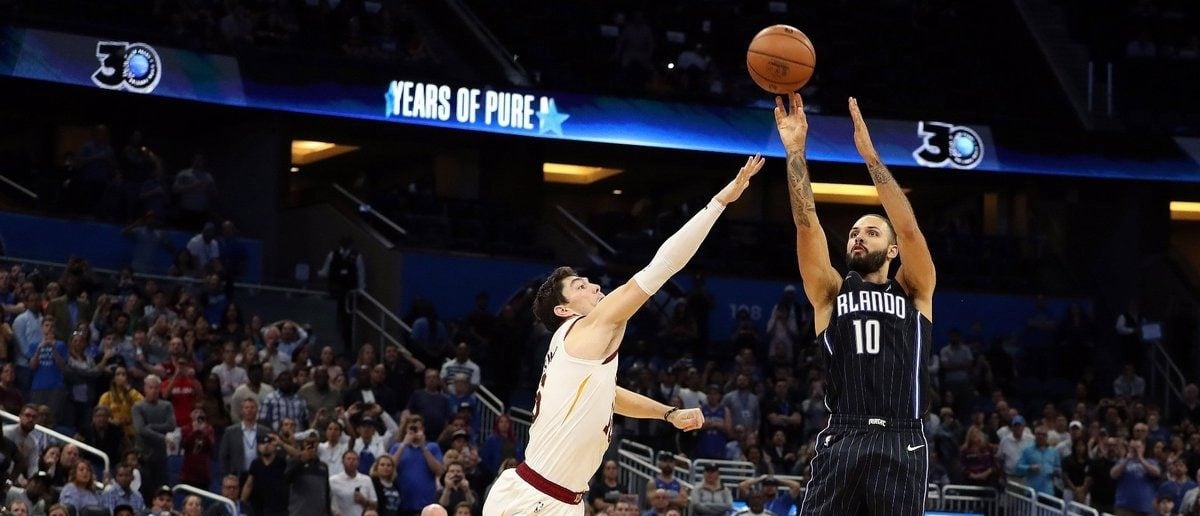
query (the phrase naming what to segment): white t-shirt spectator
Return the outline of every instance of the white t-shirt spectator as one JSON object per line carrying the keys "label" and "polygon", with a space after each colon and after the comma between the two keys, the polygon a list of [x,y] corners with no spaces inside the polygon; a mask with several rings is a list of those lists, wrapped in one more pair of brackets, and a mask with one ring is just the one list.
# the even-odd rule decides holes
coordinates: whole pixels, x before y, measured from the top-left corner
{"label": "white t-shirt spectator", "polygon": [[1114,395],[1119,396],[1125,396],[1137,398],[1141,398],[1145,392],[1145,380],[1135,374],[1132,378],[1128,378],[1123,374],[1113,381],[1113,387]]}
{"label": "white t-shirt spectator", "polygon": [[[239,366],[235,365],[231,367],[222,362],[213,368],[211,373],[217,375],[220,381],[221,390],[223,399],[227,406],[231,403],[233,394],[239,386],[248,382],[248,376],[246,370]],[[238,413],[234,411],[231,413]]]}
{"label": "white t-shirt spectator", "polygon": [[481,368],[475,363],[469,359],[465,362],[460,363],[457,359],[451,358],[446,361],[441,368],[441,377],[446,384],[450,385],[456,375],[460,373],[468,375],[472,386],[478,386],[481,380]]}
{"label": "white t-shirt spectator", "polygon": [[1023,449],[1034,444],[1035,441],[1031,430],[1025,429],[1020,440],[1016,439],[1011,432],[1007,435],[1001,438],[997,452],[997,456],[1003,463],[1006,472],[1010,475],[1014,475],[1016,465]]}
{"label": "white t-shirt spectator", "polygon": [[187,244],[187,249],[194,259],[194,265],[199,269],[204,269],[211,260],[218,259],[220,255],[218,239],[214,238],[209,242],[206,243],[202,234],[196,234]]}
{"label": "white t-shirt spectator", "polygon": [[342,516],[362,516],[364,510],[363,506],[355,502],[354,495],[356,487],[368,501],[376,502],[377,500],[373,484],[369,476],[358,473],[351,479],[344,471],[330,477],[330,484],[333,512]]}

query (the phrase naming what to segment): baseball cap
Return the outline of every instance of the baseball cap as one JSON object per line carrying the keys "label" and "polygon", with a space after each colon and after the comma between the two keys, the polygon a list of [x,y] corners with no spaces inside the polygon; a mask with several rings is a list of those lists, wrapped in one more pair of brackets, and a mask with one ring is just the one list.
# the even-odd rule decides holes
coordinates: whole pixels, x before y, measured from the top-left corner
{"label": "baseball cap", "polygon": [[121,511],[126,511],[133,515],[136,512],[131,505],[127,504],[119,504],[113,507],[113,514],[117,514]]}
{"label": "baseball cap", "polygon": [[794,285],[789,284],[784,287],[783,291],[786,293],[795,293],[797,289]]}
{"label": "baseball cap", "polygon": [[257,436],[257,444],[264,444],[271,443],[272,439],[269,435],[265,434],[261,434]]}
{"label": "baseball cap", "polygon": [[1013,417],[1011,421],[1011,425],[1015,426],[1016,425],[1024,425],[1026,424],[1025,420],[1022,416],[1018,415]]}
{"label": "baseball cap", "polygon": [[451,435],[452,439],[455,438],[461,437],[466,438],[469,434],[464,430],[459,429],[461,430],[455,430]]}
{"label": "baseball cap", "polygon": [[670,461],[674,459],[673,453],[669,451],[660,451],[657,455],[657,461]]}
{"label": "baseball cap", "polygon": [[1074,420],[1069,423],[1069,428],[1072,429],[1079,428],[1077,429],[1082,429],[1084,428],[1083,424],[1079,421],[1078,420]]}
{"label": "baseball cap", "polygon": [[166,485],[162,485],[157,491],[155,497],[164,495],[171,496],[172,492],[170,487]]}
{"label": "baseball cap", "polygon": [[778,479],[771,477],[772,478],[767,478],[762,481],[762,485],[767,486],[776,486],[780,485],[780,483]]}
{"label": "baseball cap", "polygon": [[707,472],[712,471],[719,471],[719,467],[714,463],[706,463],[703,468],[703,470]]}
{"label": "baseball cap", "polygon": [[360,418],[360,425],[373,425],[377,422],[373,416],[365,415]]}
{"label": "baseball cap", "polygon": [[472,405],[468,402],[464,402],[459,403],[458,408],[459,410],[466,409],[471,409]]}

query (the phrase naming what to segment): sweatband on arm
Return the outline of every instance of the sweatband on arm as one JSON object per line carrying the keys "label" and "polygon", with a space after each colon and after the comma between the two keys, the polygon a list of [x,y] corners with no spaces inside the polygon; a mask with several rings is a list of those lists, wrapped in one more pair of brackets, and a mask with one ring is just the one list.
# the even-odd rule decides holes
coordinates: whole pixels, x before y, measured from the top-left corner
{"label": "sweatband on arm", "polygon": [[673,235],[663,243],[650,263],[642,270],[632,277],[642,290],[651,295],[657,292],[668,279],[683,268],[693,256],[726,206],[714,199],[698,212]]}

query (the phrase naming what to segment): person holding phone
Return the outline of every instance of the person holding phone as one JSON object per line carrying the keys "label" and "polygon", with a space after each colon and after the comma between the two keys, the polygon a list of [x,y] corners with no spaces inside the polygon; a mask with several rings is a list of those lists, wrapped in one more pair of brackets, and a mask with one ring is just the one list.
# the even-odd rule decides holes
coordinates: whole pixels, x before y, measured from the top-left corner
{"label": "person holding phone", "polygon": [[280,446],[279,436],[273,433],[269,434],[259,433],[257,437],[257,457],[252,461],[242,488],[241,499],[250,503],[254,514],[260,516],[281,516],[288,515],[289,491],[285,482],[286,459],[278,456],[277,450]]}
{"label": "person holding phone", "polygon": [[465,471],[461,462],[451,462],[446,465],[443,481],[443,487],[438,502],[449,511],[454,510],[460,503],[465,502],[470,503],[473,507],[477,502],[477,497],[465,475]]}
{"label": "person holding phone", "polygon": [[389,447],[389,452],[396,461],[399,474],[406,481],[402,484],[401,495],[401,510],[405,512],[418,512],[428,505],[437,503],[437,489],[436,480],[444,471],[442,451],[438,444],[426,438],[424,419],[420,415],[412,414],[405,420],[403,439]]}
{"label": "person holding phone", "polygon": [[210,467],[215,446],[215,434],[212,427],[207,423],[207,418],[202,408],[193,408],[190,414],[190,424],[182,428],[181,435],[181,447],[184,456],[180,477],[181,482],[203,489],[209,489],[211,481]]}
{"label": "person holding phone", "polygon": [[368,475],[360,474],[358,470],[358,453],[353,450],[348,450],[343,453],[342,460],[343,471],[331,476],[329,480],[332,502],[332,516],[362,516],[367,509],[377,509],[377,497],[372,480]]}

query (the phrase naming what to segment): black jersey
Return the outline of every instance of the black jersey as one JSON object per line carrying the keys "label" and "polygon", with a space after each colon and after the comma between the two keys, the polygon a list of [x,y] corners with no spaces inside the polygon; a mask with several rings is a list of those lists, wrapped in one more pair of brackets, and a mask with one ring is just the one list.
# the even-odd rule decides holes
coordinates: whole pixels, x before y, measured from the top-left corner
{"label": "black jersey", "polygon": [[835,301],[829,325],[818,337],[818,342],[825,351],[828,367],[828,379],[826,387],[826,405],[833,414],[872,416],[883,418],[922,418],[929,408],[930,388],[928,365],[931,342],[931,321],[913,307],[911,298],[894,279],[882,284],[867,283],[858,272],[850,272],[845,278]]}

